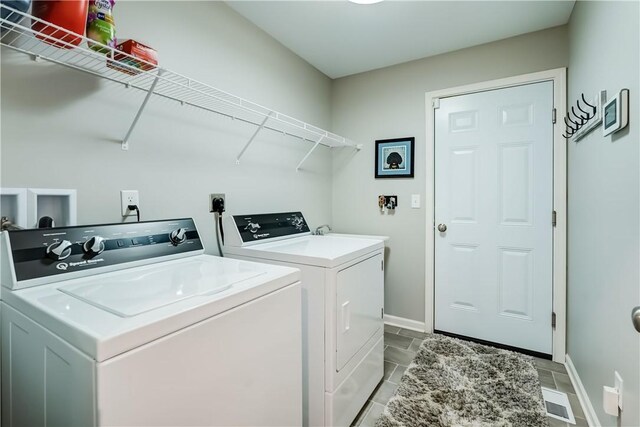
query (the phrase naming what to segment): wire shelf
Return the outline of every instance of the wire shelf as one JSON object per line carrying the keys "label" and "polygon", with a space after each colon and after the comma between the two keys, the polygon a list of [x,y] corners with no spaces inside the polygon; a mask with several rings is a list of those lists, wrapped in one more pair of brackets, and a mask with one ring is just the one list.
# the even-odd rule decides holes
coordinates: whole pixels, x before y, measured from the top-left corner
{"label": "wire shelf", "polygon": [[[147,102],[152,95],[161,97],[258,126],[256,132],[238,155],[238,161],[260,130],[267,129],[314,143],[312,150],[316,148],[318,144],[330,147],[350,146],[356,148],[361,148],[352,141],[289,116],[166,69],[144,61],[105,45],[101,44],[48,22],[14,9],[4,4],[0,4],[2,14],[1,23],[0,45],[28,55],[37,60],[41,59],[83,72],[145,92],[147,95],[123,141],[123,149],[128,149],[128,140]],[[140,63],[140,68],[124,63],[123,59]],[[88,46],[94,45],[95,50]]]}

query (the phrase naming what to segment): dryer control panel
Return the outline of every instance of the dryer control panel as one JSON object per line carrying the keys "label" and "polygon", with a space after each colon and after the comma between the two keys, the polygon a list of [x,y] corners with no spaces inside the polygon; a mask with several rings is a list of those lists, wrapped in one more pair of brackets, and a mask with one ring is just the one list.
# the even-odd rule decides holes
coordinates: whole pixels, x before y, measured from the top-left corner
{"label": "dryer control panel", "polygon": [[241,242],[235,242],[233,237],[224,243],[233,246],[241,246],[255,242],[287,237],[293,237],[305,234],[309,234],[310,230],[304,217],[301,212],[286,212],[284,213],[256,214],[248,215],[233,215],[232,220],[236,233],[232,234],[229,233],[231,238],[234,234],[240,237]]}
{"label": "dryer control panel", "polygon": [[[97,269],[111,271],[148,263],[157,262],[167,257],[195,255],[203,252],[203,247],[193,219],[186,218],[169,220],[111,224],[19,230],[4,232],[2,245],[3,269],[13,271],[13,277],[9,277],[3,272],[2,285],[13,289],[100,273]],[[17,286],[24,281],[38,281],[26,286]]]}

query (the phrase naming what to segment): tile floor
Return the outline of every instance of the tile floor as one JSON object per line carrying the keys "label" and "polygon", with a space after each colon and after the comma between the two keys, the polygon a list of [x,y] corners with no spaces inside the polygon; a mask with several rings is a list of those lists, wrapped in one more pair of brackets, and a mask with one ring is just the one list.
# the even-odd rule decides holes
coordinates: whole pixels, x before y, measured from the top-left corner
{"label": "tile floor", "polygon": [[[585,416],[565,368],[564,365],[547,360],[534,358],[536,364],[541,385],[544,387],[560,391],[567,394],[576,422],[576,426],[588,426]],[[548,417],[550,427],[562,427],[571,426],[574,424],[569,424],[553,418]]]}
{"label": "tile floor", "polygon": [[[374,391],[367,402],[354,421],[353,426],[372,427],[387,403],[394,393],[406,368],[415,356],[421,342],[426,334],[391,326],[385,324],[384,373],[383,380]],[[576,419],[576,426],[587,426],[583,411],[563,365],[542,359],[534,358],[542,386],[567,393]],[[571,425],[549,417],[549,427],[566,427]]]}

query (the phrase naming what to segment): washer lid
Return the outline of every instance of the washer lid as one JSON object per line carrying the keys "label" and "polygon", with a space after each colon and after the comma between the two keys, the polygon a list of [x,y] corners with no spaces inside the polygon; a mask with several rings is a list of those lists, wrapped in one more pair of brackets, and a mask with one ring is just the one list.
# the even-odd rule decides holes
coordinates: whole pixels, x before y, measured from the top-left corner
{"label": "washer lid", "polygon": [[146,269],[135,273],[125,272],[104,278],[88,279],[78,283],[65,285],[57,288],[62,292],[121,317],[130,317],[195,296],[210,295],[226,290],[234,284],[265,274],[237,263],[231,270],[228,265],[195,260],[181,263],[179,268],[167,265],[160,265],[152,269]]}

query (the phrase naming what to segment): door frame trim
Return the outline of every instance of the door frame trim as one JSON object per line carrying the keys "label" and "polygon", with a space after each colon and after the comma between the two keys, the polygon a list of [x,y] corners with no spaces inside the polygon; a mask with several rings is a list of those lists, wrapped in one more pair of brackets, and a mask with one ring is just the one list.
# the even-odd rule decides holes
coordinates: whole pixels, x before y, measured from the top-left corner
{"label": "door frame trim", "polygon": [[564,130],[562,118],[566,115],[566,96],[567,91],[566,80],[567,69],[563,67],[549,70],[428,92],[425,93],[426,109],[426,160],[425,215],[426,219],[425,276],[425,332],[434,332],[435,298],[435,280],[434,276],[435,250],[435,172],[434,164],[435,156],[435,145],[434,100],[449,97],[546,81],[553,81],[553,102],[556,109],[556,122],[553,126],[553,206],[556,213],[556,225],[553,229],[553,310],[556,314],[556,326],[552,333],[552,356],[554,362],[564,363],[566,352],[566,301],[567,285],[566,268],[567,256],[566,252],[567,242],[567,152],[566,139],[561,136]]}

